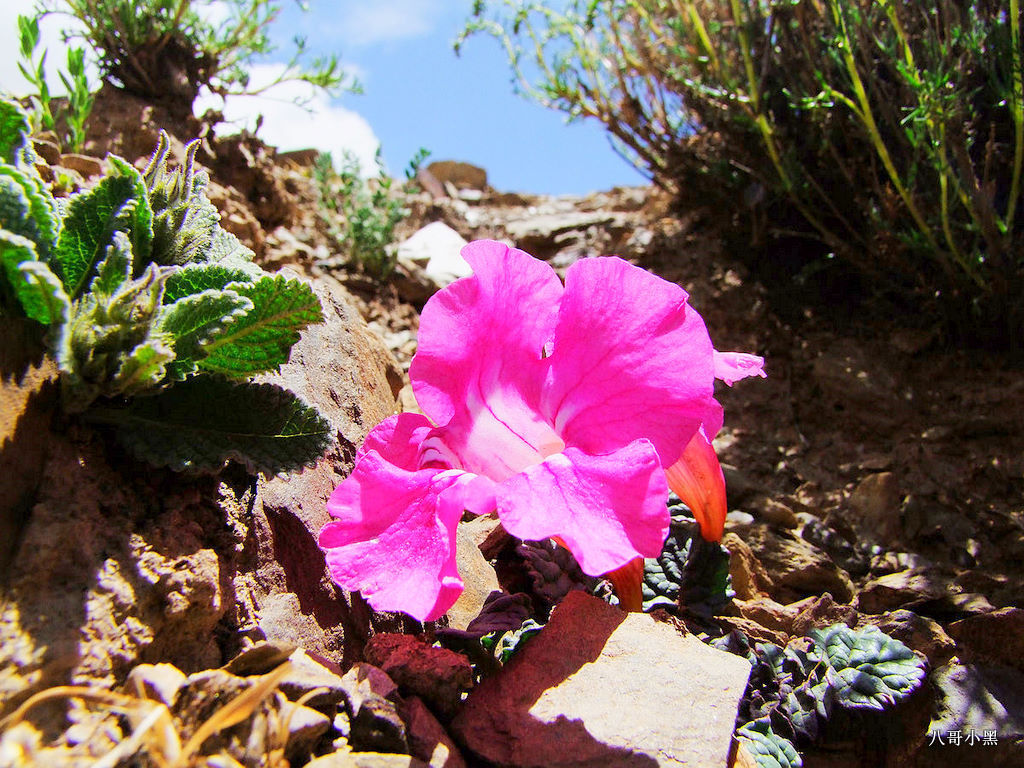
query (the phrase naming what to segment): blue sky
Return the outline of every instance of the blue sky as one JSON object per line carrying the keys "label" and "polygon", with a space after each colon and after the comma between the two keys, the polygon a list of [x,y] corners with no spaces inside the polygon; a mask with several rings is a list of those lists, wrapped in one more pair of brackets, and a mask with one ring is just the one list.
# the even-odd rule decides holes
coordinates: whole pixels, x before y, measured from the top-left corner
{"label": "blue sky", "polygon": [[[310,11],[304,14],[292,0],[281,0],[282,13],[270,34],[280,47],[276,59],[286,59],[293,35],[306,35],[311,54],[337,53],[357,74],[365,91],[364,95],[346,94],[329,102],[318,96],[312,116],[287,106],[288,98],[302,89],[282,87],[273,99],[239,99],[227,105],[224,112],[240,125],[252,125],[256,114],[263,113],[263,138],[284,148],[317,147],[338,153],[347,146],[366,161],[380,142],[387,170],[397,176],[421,146],[431,151],[431,160],[454,159],[474,163],[487,169],[491,185],[500,190],[557,194],[580,194],[617,185],[644,183],[644,179],[613,151],[601,126],[592,122],[565,124],[564,116],[513,94],[510,71],[498,42],[485,36],[471,38],[456,58],[451,45],[469,14],[472,0],[309,0]],[[5,0],[0,15],[0,49],[14,51],[14,16],[32,6],[32,0]],[[11,60],[0,64],[0,89],[22,91],[25,87]],[[51,47],[50,61],[63,60],[56,29],[43,31]],[[273,57],[253,73],[255,83],[270,75],[275,69]],[[203,104],[220,106],[217,99]]]}

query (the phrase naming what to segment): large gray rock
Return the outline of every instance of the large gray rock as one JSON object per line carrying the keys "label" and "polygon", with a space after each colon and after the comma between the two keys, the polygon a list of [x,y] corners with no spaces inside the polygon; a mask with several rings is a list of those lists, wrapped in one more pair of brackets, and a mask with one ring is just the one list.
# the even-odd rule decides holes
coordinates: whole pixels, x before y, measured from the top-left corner
{"label": "large gray rock", "polygon": [[490,764],[502,766],[726,766],[738,704],[746,686],[750,665],[743,659],[711,648],[691,636],[680,636],[669,624],[659,623],[647,614],[628,614],[582,592],[571,592],[552,614],[551,621],[498,674],[484,681],[471,695],[451,725],[452,734],[471,751]]}

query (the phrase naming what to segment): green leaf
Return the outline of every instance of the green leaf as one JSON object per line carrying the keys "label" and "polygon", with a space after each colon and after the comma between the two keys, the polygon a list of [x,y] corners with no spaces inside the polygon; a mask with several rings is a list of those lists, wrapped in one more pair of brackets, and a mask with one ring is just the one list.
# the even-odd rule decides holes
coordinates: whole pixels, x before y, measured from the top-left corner
{"label": "green leaf", "polygon": [[281,276],[274,277],[266,276],[254,283],[233,283],[229,288],[252,301],[253,307],[246,315],[238,319],[205,346],[207,356],[199,364],[202,369],[240,378],[276,369],[287,360],[291,348],[299,338],[299,332],[310,324],[321,322],[323,318],[322,309],[318,299],[309,285],[302,281]]}
{"label": "green leaf", "polygon": [[729,576],[729,552],[719,544],[706,542],[699,534],[699,530],[688,509],[675,497],[670,497],[671,520],[669,533],[659,557],[644,559],[643,610],[648,611],[661,607],[672,610],[682,607],[692,614],[705,617],[713,616],[727,605],[734,595]]}
{"label": "green leaf", "polygon": [[70,303],[61,283],[45,263],[38,261],[34,243],[26,238],[0,230],[0,259],[7,291],[16,298],[26,316],[45,325],[61,324],[66,321],[70,308]]}
{"label": "green leaf", "polygon": [[767,717],[752,722],[746,723],[736,731],[736,736],[741,741],[748,752],[754,759],[759,768],[800,768],[802,761],[793,744],[788,740],[773,731]]}
{"label": "green leaf", "polygon": [[124,356],[122,364],[108,390],[126,397],[136,395],[156,387],[166,375],[166,365],[176,357],[173,349],[161,337],[152,337],[134,347],[128,355]]}
{"label": "green leaf", "polygon": [[109,174],[90,190],[75,195],[69,203],[63,227],[58,238],[53,258],[68,294],[76,299],[90,282],[98,262],[103,259],[116,231],[126,232],[132,240],[133,248],[140,240],[144,242],[147,237],[131,230],[137,224],[145,225],[147,214],[137,209],[148,205],[145,199],[145,189],[137,170],[126,164],[114,168],[122,172]]}
{"label": "green leaf", "polygon": [[204,260],[218,228],[219,213],[206,197],[205,191],[208,181],[206,174],[196,169],[195,157],[200,142],[196,140],[187,144],[184,166],[171,172],[166,169],[170,143],[166,134],[161,130],[158,146],[143,175],[153,213],[153,238],[152,261],[158,264],[181,265]]}
{"label": "green leaf", "polygon": [[332,427],[316,410],[291,393],[275,385],[250,383],[236,384],[214,377],[198,376],[177,384],[153,396],[135,398],[127,407],[94,409],[89,416],[93,421],[115,425],[118,438],[135,456],[157,466],[168,466],[178,470],[217,471],[229,458],[241,462],[250,470],[269,474],[297,469],[314,463],[332,443]]}
{"label": "green leaf", "polygon": [[16,103],[0,98],[0,159],[9,164],[14,164],[17,152],[26,142],[31,130],[27,114]]}
{"label": "green leaf", "polygon": [[228,269],[241,271],[249,275],[249,280],[253,281],[266,274],[265,272],[252,262],[253,252],[245,246],[233,235],[219,227],[215,232],[210,247],[205,255],[205,262],[211,265],[215,264]]}
{"label": "green leaf", "polygon": [[36,243],[38,252],[42,260],[46,260],[56,241],[59,228],[54,199],[34,169],[24,170],[11,165],[0,165],[0,227],[30,238]]}
{"label": "green leaf", "polygon": [[128,233],[132,244],[132,249],[135,259],[134,272],[141,272],[151,260],[154,235],[154,215],[149,202],[145,183],[140,173],[130,164],[116,155],[108,155],[107,160],[118,174],[134,183],[133,195],[139,202],[127,211],[129,215]]}
{"label": "green leaf", "polygon": [[219,333],[223,332],[234,322],[254,308],[252,301],[231,290],[210,289],[198,294],[186,296],[163,308],[159,322],[160,330],[172,337],[176,357],[182,361],[197,361],[206,355],[203,345]]}
{"label": "green leaf", "polygon": [[924,677],[923,664],[908,647],[872,626],[854,631],[842,623],[823,630],[813,630],[809,635],[824,651],[835,674],[834,685],[839,703],[846,708],[881,710],[908,696],[920,685]]}
{"label": "green leaf", "polygon": [[250,275],[246,270],[234,269],[218,264],[198,264],[184,267],[170,275],[166,284],[164,296],[164,304],[170,304],[186,296],[197,294],[210,289],[223,289],[229,284],[235,282],[252,282]]}
{"label": "green leaf", "polygon": [[131,279],[133,256],[130,243],[126,235],[122,232],[114,232],[113,241],[107,248],[106,256],[97,266],[97,275],[89,289],[94,293],[111,296],[127,281]]}

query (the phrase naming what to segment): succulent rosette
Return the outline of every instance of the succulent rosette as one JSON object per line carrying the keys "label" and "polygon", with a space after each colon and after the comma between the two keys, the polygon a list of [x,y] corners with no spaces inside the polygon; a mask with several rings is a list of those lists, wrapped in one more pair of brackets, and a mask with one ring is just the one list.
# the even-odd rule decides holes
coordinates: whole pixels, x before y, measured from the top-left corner
{"label": "succulent rosette", "polygon": [[585,258],[569,267],[564,286],[550,266],[526,253],[494,241],[476,241],[461,251],[474,272],[437,293],[424,307],[410,378],[422,414],[402,413],[375,426],[357,454],[354,472],[333,492],[327,507],[334,520],[323,528],[319,539],[333,579],[346,590],[359,590],[375,609],[403,611],[422,621],[442,616],[463,591],[455,560],[456,528],[465,510],[481,515],[495,511],[508,533],[525,540],[554,538],[573,553],[585,574],[604,575],[661,552],[670,522],[665,500],[670,484],[695,511],[705,538],[720,539],[725,513],[724,481],[710,441],[722,426],[722,409],[713,397],[716,377],[728,382],[763,373],[761,358],[738,353],[716,353],[702,319],[682,289],[616,257]]}

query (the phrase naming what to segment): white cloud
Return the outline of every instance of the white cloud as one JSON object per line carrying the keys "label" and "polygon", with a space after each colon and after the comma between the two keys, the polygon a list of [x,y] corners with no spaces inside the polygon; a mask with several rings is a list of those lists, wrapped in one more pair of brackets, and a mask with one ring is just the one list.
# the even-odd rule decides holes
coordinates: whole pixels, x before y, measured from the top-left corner
{"label": "white cloud", "polygon": [[[194,107],[195,114],[202,114],[207,108],[220,109],[231,128],[222,125],[216,129],[221,133],[237,132],[243,129],[254,130],[259,116],[263,117],[258,134],[264,141],[284,151],[311,148],[330,152],[337,163],[346,150],[355,155],[365,176],[374,175],[378,171],[375,156],[380,143],[368,122],[356,112],[331,104],[329,98],[306,83],[282,83],[260,96],[229,96],[226,100],[207,94],[201,94]],[[265,64],[252,67],[250,87],[258,88],[272,81],[281,72],[283,64]],[[293,103],[297,99],[305,101],[305,107]]]}
{"label": "white cloud", "polygon": [[[3,0],[0,4],[0,51],[6,52],[0,58],[0,91],[19,96],[27,95],[36,90],[24,78],[18,68],[20,46],[17,21],[18,15],[33,16],[36,0]],[[62,30],[74,31],[82,28],[77,20],[65,15],[51,15],[44,18],[40,24],[40,41],[37,49],[37,58],[43,49],[47,50],[45,73],[51,94],[55,96],[65,95],[66,91],[58,75],[58,70],[66,69],[66,51],[68,47],[62,40]],[[99,74],[95,67],[87,64],[86,72],[91,86],[98,87]],[[74,40],[72,46],[85,47],[82,40]]]}
{"label": "white cloud", "polygon": [[384,3],[377,0],[343,0],[337,4],[336,17],[333,26],[341,35],[345,45],[365,46],[377,43],[405,40],[430,34],[435,28],[445,6],[444,0],[390,0]]}

